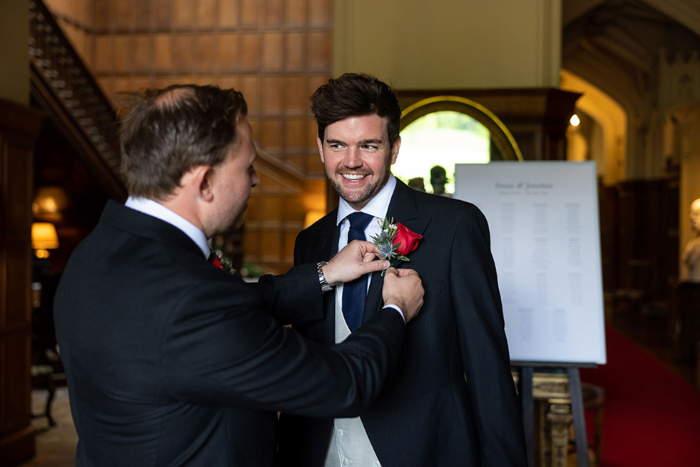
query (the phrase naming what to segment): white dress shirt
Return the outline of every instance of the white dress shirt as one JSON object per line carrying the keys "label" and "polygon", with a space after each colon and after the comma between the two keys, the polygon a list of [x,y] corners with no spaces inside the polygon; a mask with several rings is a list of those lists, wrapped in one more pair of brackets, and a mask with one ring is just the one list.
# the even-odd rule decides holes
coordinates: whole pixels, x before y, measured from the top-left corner
{"label": "white dress shirt", "polygon": [[128,197],[125,206],[135,210],[159,219],[170,224],[179,229],[195,242],[207,259],[211,251],[204,233],[194,225],[179,215],[155,201],[145,198]]}
{"label": "white dress shirt", "polygon": [[[335,419],[332,438],[324,467],[346,467],[350,465],[357,467],[380,467],[380,463],[374,451],[363,425],[360,417],[355,418]],[[396,178],[391,174],[389,179],[384,187],[360,210],[374,217],[365,230],[366,239],[370,241],[371,236],[376,235],[381,231],[378,221],[386,217],[388,207],[396,185]],[[351,333],[347,325],[342,312],[342,304],[343,284],[336,286],[335,327],[335,342],[339,343],[345,340]],[[346,217],[356,211],[346,201],[341,198],[339,202],[337,221],[340,226],[338,252],[347,245],[348,241],[349,222]],[[368,287],[371,279],[369,275],[368,280]]]}

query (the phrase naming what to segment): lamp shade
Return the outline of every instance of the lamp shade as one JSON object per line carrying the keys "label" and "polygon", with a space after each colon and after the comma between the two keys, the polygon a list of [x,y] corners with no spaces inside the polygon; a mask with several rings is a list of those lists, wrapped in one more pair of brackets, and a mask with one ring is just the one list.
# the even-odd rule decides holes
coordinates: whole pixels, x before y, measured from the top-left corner
{"label": "lamp shade", "polygon": [[59,246],[59,241],[55,227],[52,223],[40,222],[38,223],[33,223],[32,226],[31,236],[32,240],[32,248],[36,250],[40,250],[57,249]]}

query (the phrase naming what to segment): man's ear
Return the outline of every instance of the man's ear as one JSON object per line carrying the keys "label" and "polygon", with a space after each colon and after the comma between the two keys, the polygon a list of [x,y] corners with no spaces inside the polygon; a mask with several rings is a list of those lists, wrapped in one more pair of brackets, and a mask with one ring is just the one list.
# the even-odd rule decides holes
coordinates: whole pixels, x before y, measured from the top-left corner
{"label": "man's ear", "polygon": [[192,168],[184,174],[181,180],[181,186],[192,193],[197,197],[201,198],[206,201],[210,201],[213,199],[212,180],[214,172],[211,166],[204,165],[200,165]]}
{"label": "man's ear", "polygon": [[401,143],[401,137],[399,136],[396,140],[392,146],[391,151],[391,164],[393,164],[396,162],[398,155]]}
{"label": "man's ear", "polygon": [[319,136],[317,135],[316,134],[316,138],[320,156],[322,163],[325,163],[325,160],[323,147],[323,143]]}

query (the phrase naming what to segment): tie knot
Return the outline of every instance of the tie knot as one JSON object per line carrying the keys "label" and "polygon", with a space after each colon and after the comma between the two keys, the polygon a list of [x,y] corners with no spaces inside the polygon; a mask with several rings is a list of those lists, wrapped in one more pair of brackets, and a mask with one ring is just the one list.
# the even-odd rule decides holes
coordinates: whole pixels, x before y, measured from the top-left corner
{"label": "tie knot", "polygon": [[367,227],[373,218],[373,216],[362,212],[355,212],[346,217],[350,223],[350,229],[364,232]]}

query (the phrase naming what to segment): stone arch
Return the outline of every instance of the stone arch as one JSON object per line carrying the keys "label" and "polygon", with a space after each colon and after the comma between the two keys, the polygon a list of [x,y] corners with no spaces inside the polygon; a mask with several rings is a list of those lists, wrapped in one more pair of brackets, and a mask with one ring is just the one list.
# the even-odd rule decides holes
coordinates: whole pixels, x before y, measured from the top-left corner
{"label": "stone arch", "polygon": [[617,101],[595,86],[572,72],[562,69],[561,76],[561,85],[562,89],[583,93],[576,103],[576,108],[580,109],[596,121],[603,130],[603,154],[595,154],[593,158],[598,162],[598,173],[602,178],[605,185],[614,185],[625,178],[626,164],[626,147],[628,126],[627,115],[624,109]]}

